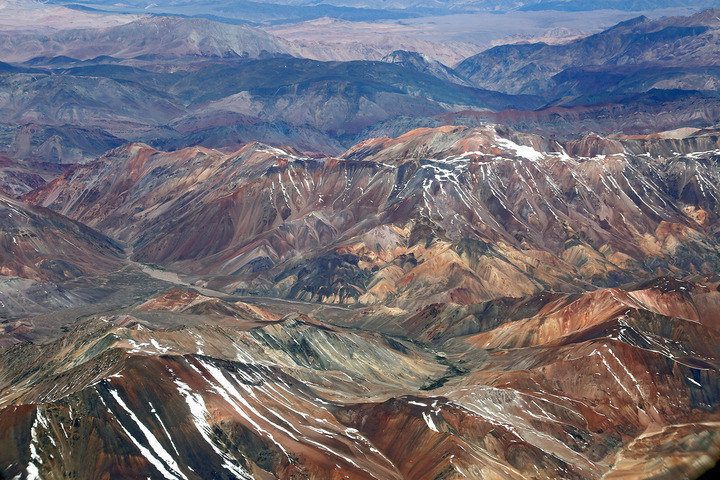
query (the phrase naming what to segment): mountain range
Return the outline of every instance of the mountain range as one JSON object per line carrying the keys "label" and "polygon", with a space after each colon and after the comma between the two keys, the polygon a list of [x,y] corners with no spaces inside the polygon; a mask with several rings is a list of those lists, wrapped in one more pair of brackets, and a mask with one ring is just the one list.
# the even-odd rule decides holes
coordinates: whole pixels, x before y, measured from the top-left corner
{"label": "mountain range", "polygon": [[[687,158],[684,154],[650,162],[644,155],[649,146],[637,141],[617,142],[590,136],[564,147],[555,142],[492,127],[477,129],[448,127],[416,130],[396,139],[367,140],[334,160],[308,158],[300,153],[252,143],[230,156],[195,147],[165,154],[139,144],[112,151],[94,162],[73,169],[22,197],[26,201],[48,207],[123,241],[132,243],[134,260],[162,265],[190,274],[229,275],[233,290],[308,300],[416,305],[419,299],[478,303],[502,293],[522,296],[543,289],[563,290],[616,284],[657,274],[677,272],[713,274],[718,268],[715,224],[720,174],[713,159],[720,147],[715,131],[691,137],[708,152]],[[683,141],[651,141],[652,148],[667,152],[682,150]],[[438,283],[427,284],[428,276],[437,277]],[[418,234],[433,240],[418,243]]]}
{"label": "mountain range", "polygon": [[[17,286],[24,281],[25,309],[55,313],[23,314],[2,324],[0,463],[4,476],[100,478],[104,473],[132,478],[408,478],[419,479],[485,476],[510,478],[660,478],[661,472],[691,476],[710,466],[718,447],[718,301],[718,134],[710,131],[618,140],[592,136],[564,143],[499,127],[446,127],[363,141],[338,157],[309,157],[296,150],[253,143],[230,155],[195,147],[167,153],[139,144],[118,148],[25,194],[21,201],[3,198],[5,215],[13,224],[2,241],[14,254],[0,259],[4,273],[18,277],[0,298],[19,312]],[[29,287],[43,284],[44,297]],[[82,461],[90,453],[100,462]]]}
{"label": "mountain range", "polygon": [[216,57],[231,56],[257,58],[263,55],[273,55],[287,53],[287,48],[277,39],[255,28],[245,25],[233,25],[202,19],[185,19],[174,17],[157,17],[140,19],[121,25],[103,28],[61,30],[49,33],[36,33],[18,34],[14,32],[1,35],[0,57],[6,62],[21,62],[38,57],[69,57],[76,60],[87,60],[103,56],[118,58],[133,58],[147,56],[160,56],[171,59],[193,56],[205,56]]}
{"label": "mountain range", "polygon": [[443,0],[430,2],[418,0],[370,0],[358,2],[343,0],[324,0],[320,2],[309,0],[240,0],[193,2],[192,3],[165,1],[151,2],[132,0],[119,4],[108,0],[85,0],[79,3],[62,0],[52,2],[73,8],[126,13],[145,13],[187,15],[201,15],[225,20],[240,19],[257,22],[270,21],[290,23],[327,16],[350,21],[371,21],[482,12],[535,11],[575,11],[616,10],[637,11],[681,7],[707,8],[718,5],[712,0],[691,0],[683,2],[676,0],[653,1],[647,0],[633,0],[629,1],[609,0],[595,1],[579,0]]}
{"label": "mountain range", "polygon": [[473,80],[478,85],[492,85],[496,89],[510,93],[532,93],[547,92],[555,98],[571,95],[589,95],[604,92],[602,85],[612,85],[616,90],[611,94],[644,91],[654,88],[673,89],[713,90],[712,75],[717,62],[716,32],[720,29],[719,10],[707,10],[689,17],[673,17],[656,20],[640,17],[617,25],[606,31],[562,45],[524,44],[500,46],[469,58],[457,66],[458,72]]}
{"label": "mountain range", "polygon": [[0,53],[0,104],[6,141],[5,154],[14,158],[67,163],[84,162],[126,141],[146,143],[158,149],[172,150],[195,145],[232,151],[251,141],[292,146],[304,151],[339,154],[359,141],[376,136],[397,136],[413,128],[460,124],[503,123],[520,130],[564,139],[591,133],[647,134],[684,127],[704,128],[720,120],[720,106],[716,92],[718,11],[710,10],[688,17],[671,17],[655,20],[639,17],[599,33],[560,44],[529,43],[498,46],[466,59],[453,69],[427,54],[395,49],[376,61],[361,60],[324,62],[295,57],[306,48],[247,25],[231,25],[208,20],[157,17],[135,20],[123,25],[96,29],[68,29],[47,33],[6,33]]}
{"label": "mountain range", "polygon": [[[5,92],[0,103],[0,111],[11,130],[14,123],[15,138],[30,124],[40,135],[44,129],[73,127],[91,131],[104,146],[118,138],[152,141],[156,146],[181,147],[189,143],[206,145],[212,148],[237,146],[254,139],[277,143],[284,142],[307,150],[340,152],[348,141],[358,137],[366,128],[391,119],[424,117],[464,108],[501,110],[509,107],[524,108],[538,106],[538,99],[530,96],[515,96],[445,82],[430,71],[395,63],[377,62],[322,62],[285,56],[256,60],[208,59],[196,57],[195,69],[180,71],[153,71],[140,66],[122,64],[113,58],[105,57],[89,62],[53,57],[53,67],[34,59],[32,67],[7,71],[0,80],[0,91]],[[96,154],[98,149],[59,134],[59,147],[40,158],[75,162]],[[61,158],[59,151],[80,151],[79,158]],[[39,155],[43,144],[33,140],[39,146],[24,154]],[[23,158],[23,153],[10,149],[7,154]]]}
{"label": "mountain range", "polygon": [[[447,480],[476,479],[647,480],[713,478],[720,455],[720,108],[717,84],[720,10],[696,11],[712,2],[451,1],[261,1],[40,3],[13,0],[0,8],[0,479]],[[461,32],[480,15],[498,20],[490,49]],[[580,10],[588,21],[556,27]]]}

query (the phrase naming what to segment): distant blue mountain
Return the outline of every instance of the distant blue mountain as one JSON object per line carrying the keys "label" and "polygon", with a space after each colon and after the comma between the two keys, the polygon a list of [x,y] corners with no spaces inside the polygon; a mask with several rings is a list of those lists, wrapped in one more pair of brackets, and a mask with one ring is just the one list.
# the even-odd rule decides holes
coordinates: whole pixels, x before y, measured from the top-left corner
{"label": "distant blue mountain", "polygon": [[354,21],[369,21],[387,19],[396,19],[427,15],[439,15],[466,12],[490,11],[499,12],[516,10],[527,11],[557,10],[566,11],[588,11],[608,9],[630,11],[646,11],[677,7],[709,8],[720,7],[720,0],[523,0],[436,0],[432,1],[418,0],[366,0],[362,1],[340,0],[208,0],[196,2],[179,2],[168,0],[160,0],[153,2],[146,0],[131,0],[118,4],[113,0],[87,0],[76,2],[61,0],[49,0],[54,3],[83,8],[112,11],[191,15],[212,18],[241,19],[252,21],[303,21],[325,16]]}

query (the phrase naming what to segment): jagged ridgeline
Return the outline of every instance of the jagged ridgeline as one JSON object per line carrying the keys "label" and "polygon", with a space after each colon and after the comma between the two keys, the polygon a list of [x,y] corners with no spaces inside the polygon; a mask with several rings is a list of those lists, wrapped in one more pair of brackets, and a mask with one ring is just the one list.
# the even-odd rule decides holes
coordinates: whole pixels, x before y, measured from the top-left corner
{"label": "jagged ridgeline", "polygon": [[503,296],[522,296],[545,290],[576,291],[640,281],[659,275],[715,275],[718,267],[718,135],[713,131],[702,131],[684,138],[607,140],[593,135],[562,145],[554,141],[493,126],[478,128],[454,127],[415,130],[395,139],[367,140],[337,158],[312,158],[294,150],[251,144],[230,155],[196,147],[165,153],[140,144],[113,150],[93,162],[75,168],[23,197],[24,201],[47,207],[132,246],[132,259],[203,277],[223,292],[347,304],[378,304],[408,308],[439,301],[471,304]]}

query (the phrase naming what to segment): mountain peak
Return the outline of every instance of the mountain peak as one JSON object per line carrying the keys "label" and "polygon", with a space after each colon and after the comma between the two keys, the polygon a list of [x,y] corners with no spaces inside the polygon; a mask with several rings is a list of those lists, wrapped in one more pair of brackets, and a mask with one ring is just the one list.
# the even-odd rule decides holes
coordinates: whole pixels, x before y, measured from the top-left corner
{"label": "mountain peak", "polygon": [[720,26],[720,8],[712,8],[700,12],[690,17],[689,18],[689,23],[700,25],[711,26]]}
{"label": "mountain peak", "polygon": [[648,17],[644,15],[639,15],[641,16],[634,17],[630,19],[620,22],[605,31],[607,32],[611,32],[615,30],[621,29],[623,28],[636,26],[651,21]]}

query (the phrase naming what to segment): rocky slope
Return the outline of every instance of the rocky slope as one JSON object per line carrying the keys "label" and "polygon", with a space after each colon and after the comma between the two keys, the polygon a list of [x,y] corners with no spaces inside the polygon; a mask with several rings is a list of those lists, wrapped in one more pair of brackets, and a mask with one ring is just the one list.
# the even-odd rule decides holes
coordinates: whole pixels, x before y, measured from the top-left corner
{"label": "rocky slope", "polygon": [[[97,128],[83,128],[70,125],[44,125],[31,122],[23,124],[7,125],[0,129],[0,138],[2,142],[2,152],[8,156],[19,161],[28,172],[38,173],[46,179],[47,173],[54,172],[53,179],[63,167],[48,164],[61,164],[84,163],[93,159],[110,149],[122,145],[124,141]],[[36,171],[42,165],[42,173]]]}
{"label": "rocky slope", "polygon": [[118,149],[85,166],[79,166],[23,197],[26,201],[48,207],[134,246],[134,259],[160,264],[182,273],[202,276],[218,289],[315,301],[393,305],[403,308],[450,301],[467,305],[503,296],[521,296],[545,290],[580,291],[597,286],[615,286],[661,274],[715,274],[718,266],[717,222],[718,210],[718,136],[713,132],[698,132],[687,138],[613,140],[592,136],[564,144],[494,126],[480,128],[448,127],[415,130],[400,137],[369,140],[354,147],[338,158],[311,158],[293,150],[250,144],[230,156],[196,147],[166,154],[140,144]]}
{"label": "rocky slope", "polygon": [[[84,12],[53,32],[52,20],[30,13],[0,39],[0,71],[0,479],[455,480],[465,479],[692,480],[720,459],[720,132],[708,127],[719,120],[716,12],[657,20],[638,19],[564,45],[515,45],[485,52],[455,71],[432,58],[459,56],[468,45],[437,40],[448,24],[461,41],[495,35],[511,17],[485,15],[486,34],[470,35],[480,14],[412,19],[416,15],[512,8],[593,9],[599,2],[493,2],[462,0],[434,4],[405,0],[319,3],[302,1],[197,3],[100,0],[86,3],[114,11],[197,13],[197,9],[267,20],[336,14],[351,19],[406,18],[368,33],[368,25],[325,20],[269,29],[311,39],[310,45],[294,45],[236,21],[173,17],[128,18]],[[655,8],[678,3],[609,0],[602,5]],[[318,61],[288,56],[300,53],[326,59],[333,55],[384,61]],[[586,29],[611,16],[611,11],[580,22]],[[475,87],[493,81],[513,95]],[[33,8],[57,12],[60,23],[69,11],[37,4]],[[104,28],[70,28],[92,19]],[[0,0],[0,30],[8,13]],[[36,18],[36,32],[23,30]]]}
{"label": "rocky slope", "polygon": [[[104,56],[86,61],[57,56],[37,58],[23,66],[0,71],[0,135],[9,145],[2,150],[17,158],[36,156],[49,161],[74,162],[86,160],[122,143],[124,139],[135,141],[144,139],[158,147],[180,148],[198,144],[213,148],[237,148],[240,144],[256,140],[291,145],[312,151],[343,152],[367,127],[400,118],[415,122],[424,117],[465,109],[498,111],[509,108],[535,108],[541,104],[536,97],[513,96],[451,83],[433,75],[436,69],[420,69],[416,66],[375,62],[322,62],[287,57],[250,60],[237,57],[199,56],[181,63],[188,68],[177,69],[177,58],[163,52],[160,44],[157,55],[128,59]],[[127,45],[122,40],[114,39],[112,45]]]}
{"label": "rocky slope", "polygon": [[[291,312],[281,317],[255,305],[243,317],[222,321],[192,308],[208,301],[191,292],[174,291],[145,303],[131,314],[98,316],[81,321],[56,340],[40,345],[20,343],[0,351],[0,470],[7,477],[51,478],[121,476],[128,478],[354,478],[423,479],[498,478],[662,478],[663,473],[690,479],[709,467],[720,452],[720,396],[717,306],[720,299],[716,283],[688,283],[668,279],[624,291],[615,289],[534,301],[538,313],[521,316],[478,335],[452,335],[432,348],[414,342],[345,327]],[[159,329],[140,317],[154,310],[185,324]],[[540,322],[550,335],[536,336],[528,325]],[[216,298],[214,306],[234,307]],[[562,329],[548,327],[560,318]],[[523,330],[532,337],[508,335]],[[495,337],[494,348],[481,347]],[[98,461],[83,461],[90,454]]]}
{"label": "rocky slope", "polygon": [[493,85],[496,89],[510,93],[544,93],[557,98],[572,94],[609,93],[608,89],[621,92],[661,89],[674,89],[715,90],[717,59],[717,32],[720,27],[717,10],[707,10],[689,17],[673,17],[654,20],[641,17],[621,23],[603,32],[562,45],[548,45],[543,43],[504,45],[496,47],[469,58],[458,65],[457,71],[481,86]]}
{"label": "rocky slope", "polygon": [[0,156],[0,193],[11,197],[15,197],[21,194],[34,189],[46,182],[40,175],[39,175],[26,168],[22,165],[5,156]]}
{"label": "rocky slope", "polygon": [[[720,99],[716,93],[718,77],[715,12],[711,10],[692,16],[626,22],[601,33],[560,45],[537,43],[499,46],[469,58],[454,70],[433,59],[474,53],[461,45],[456,50],[393,40],[374,52],[333,56],[301,49],[253,27],[196,19],[158,17],[141,19],[116,27],[27,34],[7,33],[0,56],[0,137],[6,145],[2,152],[17,158],[35,157],[64,163],[86,161],[125,141],[148,143],[158,149],[173,150],[196,144],[231,151],[253,140],[305,150],[337,155],[359,141],[375,136],[397,136],[413,128],[450,124],[481,125],[488,122],[507,124],[520,130],[566,139],[579,134],[645,134],[682,127],[705,128],[720,123]],[[302,27],[315,35],[325,35],[325,27],[342,41],[353,42],[333,21]],[[319,61],[289,56],[298,55],[321,59],[385,59],[381,61]],[[382,41],[384,36],[354,25],[359,35]]]}
{"label": "rocky slope", "polygon": [[75,222],[47,209],[30,206],[0,194],[0,272],[3,276],[19,277],[36,280],[61,280],[116,269],[122,264],[123,251],[114,241],[79,223]]}
{"label": "rocky slope", "polygon": [[[490,125],[481,128],[447,127],[411,131],[401,137],[369,139],[337,157],[308,156],[296,150],[253,143],[230,155],[198,147],[168,153],[137,144],[116,149],[85,165],[78,165],[22,198],[45,205],[128,244],[131,261],[116,260],[94,276],[41,284],[56,306],[50,313],[0,322],[0,475],[12,478],[151,478],[358,479],[565,478],[576,479],[695,478],[720,458],[720,286],[717,278],[718,134],[710,130],[684,130],[647,136],[605,138],[594,135],[563,143]],[[16,281],[10,310],[18,312],[22,294],[39,302],[23,308],[46,312],[48,301]],[[13,214],[50,211],[8,200]],[[34,227],[39,239],[55,239],[52,229]]]}
{"label": "rocky slope", "polygon": [[428,73],[435,77],[451,83],[462,85],[471,85],[466,80],[458,75],[451,69],[436,60],[434,60],[426,55],[417,52],[404,50],[395,50],[382,58],[382,61],[402,65],[415,70]]}
{"label": "rocky slope", "polygon": [[34,160],[19,161],[0,154],[0,192],[11,197],[16,197],[40,186],[46,182],[55,178],[65,170],[64,166],[41,161]]}
{"label": "rocky slope", "polygon": [[579,133],[597,132],[604,133],[646,134],[683,127],[710,127],[720,122],[720,106],[717,95],[718,73],[717,54],[718,10],[711,9],[686,17],[665,17],[653,20],[641,17],[626,21],[599,33],[561,44],[551,44],[540,42],[501,45],[464,60],[456,68],[456,73],[478,86],[490,85],[499,91],[539,95],[546,100],[543,107],[531,112],[506,111],[488,115],[472,112],[460,113],[457,121],[464,124],[473,123],[479,116],[486,120],[512,125],[522,130],[554,135],[565,139]]}

